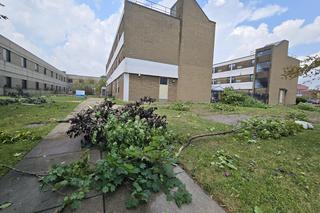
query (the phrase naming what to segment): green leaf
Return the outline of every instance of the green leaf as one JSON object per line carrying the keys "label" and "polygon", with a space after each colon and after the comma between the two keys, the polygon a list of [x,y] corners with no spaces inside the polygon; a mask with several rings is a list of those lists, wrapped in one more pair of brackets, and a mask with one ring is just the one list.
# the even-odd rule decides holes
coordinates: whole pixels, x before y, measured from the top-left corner
{"label": "green leaf", "polygon": [[260,207],[256,206],[255,205],[254,212],[255,213],[263,213],[263,212]]}
{"label": "green leaf", "polygon": [[0,205],[0,210],[5,209],[11,206],[13,204],[11,202],[7,202]]}

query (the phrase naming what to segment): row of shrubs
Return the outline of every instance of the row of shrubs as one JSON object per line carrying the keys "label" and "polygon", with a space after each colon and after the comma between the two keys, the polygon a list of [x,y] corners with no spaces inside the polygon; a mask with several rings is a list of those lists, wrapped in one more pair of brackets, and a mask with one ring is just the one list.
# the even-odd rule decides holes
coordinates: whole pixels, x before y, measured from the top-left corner
{"label": "row of shrubs", "polygon": [[12,98],[4,99],[0,99],[0,106],[4,106],[5,105],[21,103],[32,104],[42,104],[47,103],[47,99],[43,97],[27,97],[25,98]]}
{"label": "row of shrubs", "polygon": [[230,88],[226,88],[223,93],[221,99],[221,103],[235,106],[250,107],[263,108],[267,108],[268,106],[260,101],[244,93],[233,90],[235,89]]}

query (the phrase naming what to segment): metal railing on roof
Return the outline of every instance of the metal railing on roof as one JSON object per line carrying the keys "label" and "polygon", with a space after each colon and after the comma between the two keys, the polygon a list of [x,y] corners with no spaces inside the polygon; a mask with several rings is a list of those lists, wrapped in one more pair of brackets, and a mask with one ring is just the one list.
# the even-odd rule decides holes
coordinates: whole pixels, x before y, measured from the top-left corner
{"label": "metal railing on roof", "polygon": [[176,10],[174,8],[170,8],[159,4],[148,0],[129,0],[129,1],[146,7],[168,15],[176,17]]}

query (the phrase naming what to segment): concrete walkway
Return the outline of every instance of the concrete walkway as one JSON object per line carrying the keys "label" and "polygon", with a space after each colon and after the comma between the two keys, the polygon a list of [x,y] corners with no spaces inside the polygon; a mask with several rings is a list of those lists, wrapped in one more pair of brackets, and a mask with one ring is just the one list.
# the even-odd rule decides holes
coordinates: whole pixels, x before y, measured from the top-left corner
{"label": "concrete walkway", "polygon": [[[81,203],[81,207],[74,212],[81,213],[126,213],[162,213],[166,212],[175,213],[221,213],[225,212],[220,206],[207,195],[203,191],[181,168],[177,167],[175,170],[179,173],[178,176],[186,185],[188,190],[192,193],[192,203],[189,205],[185,205],[179,208],[172,202],[167,202],[164,193],[153,194],[152,201],[133,210],[127,210],[124,205],[125,201],[130,194],[128,188],[122,187],[113,194],[95,196],[92,194],[91,198],[86,200]],[[39,182],[35,177],[11,171],[0,179],[0,203],[9,202],[13,204],[8,208],[0,211],[4,213],[11,212],[23,213],[40,212],[51,213],[55,212],[63,201],[63,196],[50,191],[41,191]],[[66,123],[61,123],[54,128],[36,147],[25,156],[25,158],[16,165],[18,169],[31,172],[41,173],[49,170],[52,165],[63,162],[68,163],[80,158],[83,151],[81,149],[80,138],[71,139],[65,134],[70,125]],[[87,107],[99,103],[103,99],[88,99],[79,105],[74,112],[67,117],[69,117]],[[96,150],[90,150],[91,161],[94,162],[100,159],[100,153]],[[67,208],[64,212],[71,212]]]}

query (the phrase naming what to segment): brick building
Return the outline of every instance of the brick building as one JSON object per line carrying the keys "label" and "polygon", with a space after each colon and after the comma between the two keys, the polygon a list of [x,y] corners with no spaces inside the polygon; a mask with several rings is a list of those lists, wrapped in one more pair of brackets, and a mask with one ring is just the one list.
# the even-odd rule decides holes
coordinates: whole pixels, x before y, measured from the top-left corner
{"label": "brick building", "polygon": [[124,11],[109,58],[106,65],[107,79],[107,90],[108,94],[125,101],[136,100],[143,96],[150,96],[158,100],[169,101],[180,101],[209,102],[211,97],[211,82],[215,29],[215,22],[209,20],[198,4],[195,0],[178,0],[170,9],[156,4],[151,4],[147,1],[147,5],[138,1],[132,0],[125,0]]}

